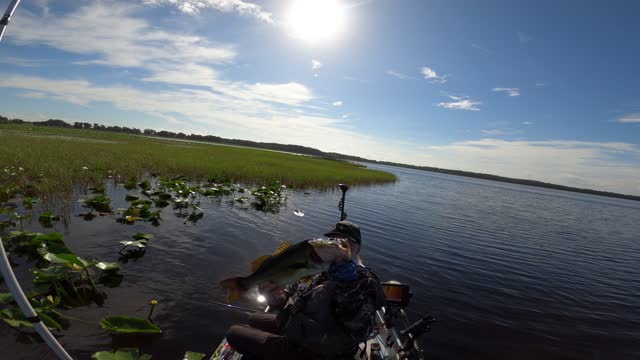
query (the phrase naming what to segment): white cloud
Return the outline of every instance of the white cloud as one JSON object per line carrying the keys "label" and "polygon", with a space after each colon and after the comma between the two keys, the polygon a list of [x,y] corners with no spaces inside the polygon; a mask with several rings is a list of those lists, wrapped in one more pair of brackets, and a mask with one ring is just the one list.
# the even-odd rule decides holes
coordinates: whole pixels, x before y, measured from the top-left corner
{"label": "white cloud", "polygon": [[[15,18],[13,28],[7,35],[13,42],[22,45],[46,45],[68,52],[96,57],[94,59],[77,62],[81,64],[94,64],[125,67],[146,67],[171,64],[178,65],[195,63],[222,64],[233,62],[236,52],[233,46],[212,43],[201,37],[181,35],[158,30],[150,25],[147,21],[133,16],[139,10],[137,6],[118,2],[102,1],[80,7],[72,13],[61,17],[42,17],[21,9],[20,15]],[[114,19],[117,19],[117,26],[114,26]]]}
{"label": "white cloud", "polygon": [[424,78],[425,79],[429,80],[436,83],[444,83],[447,81],[446,76],[440,75],[437,74],[436,71],[428,67],[421,67],[420,71]]}
{"label": "white cloud", "polygon": [[323,67],[323,63],[317,60],[312,60],[311,62],[312,70],[316,70],[319,69]]}
{"label": "white cloud", "polygon": [[0,58],[0,63],[8,64],[13,65],[25,67],[39,67],[45,65],[45,61],[25,58],[6,56],[7,57]]}
{"label": "white cloud", "polygon": [[522,122],[522,124],[527,125],[531,125],[534,123],[532,122],[524,121],[526,122]]}
{"label": "white cloud", "polygon": [[21,95],[22,97],[34,99],[42,99],[48,96],[46,95],[48,94],[41,92],[34,91],[30,92],[26,92]]}
{"label": "white cloud", "polygon": [[209,8],[223,12],[235,12],[242,15],[251,16],[267,23],[273,23],[272,14],[263,10],[261,6],[254,3],[238,0],[142,0],[142,4],[153,6],[164,6],[168,5],[177,7],[182,12],[186,14],[193,15],[199,14],[201,10]]}
{"label": "white cloud", "polygon": [[640,176],[640,148],[633,144],[613,142],[591,142],[556,140],[540,141],[510,141],[495,139],[476,140],[456,142],[439,146],[426,146],[421,149],[428,157],[428,164],[438,167],[501,175],[510,177],[537,180],[569,186],[583,187],[632,194],[640,194],[640,190],[637,186],[637,180]]}
{"label": "white cloud", "polygon": [[640,114],[630,114],[616,120],[615,121],[615,122],[624,123],[640,123]]}
{"label": "white cloud", "polygon": [[[9,35],[14,42],[23,45],[46,45],[68,52],[82,55],[90,60],[75,61],[75,64],[95,65],[141,69],[150,73],[140,79],[148,82],[207,87],[213,92],[231,97],[247,100],[271,102],[289,105],[301,105],[313,98],[312,91],[302,84],[291,82],[283,84],[249,83],[219,79],[219,72],[212,67],[213,63],[219,66],[232,63],[237,55],[234,46],[226,44],[215,44],[199,36],[179,35],[163,31],[151,26],[146,20],[134,17],[140,7],[121,2],[101,1],[81,7],[66,16],[56,17],[43,17],[24,11],[16,20],[13,31]],[[113,26],[113,18],[118,18],[118,26]]]}
{"label": "white cloud", "polygon": [[394,70],[387,70],[386,73],[387,74],[394,77],[405,80],[414,79],[416,79],[408,75],[398,72]]}
{"label": "white cloud", "polygon": [[343,102],[341,101],[336,101],[332,103],[333,106],[338,107],[342,106],[343,104]]}
{"label": "white cloud", "polygon": [[510,97],[515,97],[520,96],[520,92],[519,88],[493,88],[492,91],[497,92],[501,92],[505,93]]}
{"label": "white cloud", "polygon": [[466,98],[454,96],[447,96],[454,101],[450,102],[442,102],[437,104],[437,106],[449,109],[464,110],[477,111],[481,110],[477,106],[481,104],[481,102],[472,100]]}
{"label": "white cloud", "polygon": [[49,0],[36,0],[35,2],[42,10],[43,17],[44,16],[48,16],[49,14]]}
{"label": "white cloud", "polygon": [[518,130],[512,129],[484,129],[480,131],[482,134],[490,136],[504,136],[518,134],[522,133],[523,132]]}

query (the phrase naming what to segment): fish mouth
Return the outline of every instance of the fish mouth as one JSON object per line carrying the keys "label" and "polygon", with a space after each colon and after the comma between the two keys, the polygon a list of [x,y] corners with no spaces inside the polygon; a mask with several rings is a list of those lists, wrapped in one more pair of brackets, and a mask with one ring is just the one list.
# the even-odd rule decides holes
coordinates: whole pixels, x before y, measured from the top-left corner
{"label": "fish mouth", "polygon": [[316,258],[323,262],[333,262],[352,259],[351,249],[344,239],[335,240],[319,239],[309,240],[312,251]]}

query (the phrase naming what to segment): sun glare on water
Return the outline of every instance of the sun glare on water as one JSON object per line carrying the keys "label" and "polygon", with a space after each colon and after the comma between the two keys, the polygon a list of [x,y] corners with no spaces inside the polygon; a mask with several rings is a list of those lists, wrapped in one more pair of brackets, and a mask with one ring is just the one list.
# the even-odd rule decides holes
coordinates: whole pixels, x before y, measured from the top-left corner
{"label": "sun glare on water", "polygon": [[324,43],[333,39],[340,35],[344,30],[346,19],[346,7],[338,0],[294,0],[287,14],[286,22],[289,30],[293,36],[310,43]]}

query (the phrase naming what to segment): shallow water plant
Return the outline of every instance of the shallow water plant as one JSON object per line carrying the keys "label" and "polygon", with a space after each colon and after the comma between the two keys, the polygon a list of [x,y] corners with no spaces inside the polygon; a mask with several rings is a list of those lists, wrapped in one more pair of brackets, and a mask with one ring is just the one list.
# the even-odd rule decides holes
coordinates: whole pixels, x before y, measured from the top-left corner
{"label": "shallow water plant", "polygon": [[142,233],[138,232],[132,236],[134,240],[123,240],[119,242],[124,245],[119,251],[120,255],[126,248],[130,252],[137,252],[144,251],[147,245],[149,240],[153,239],[153,235],[149,234]]}
{"label": "shallow water plant", "polygon": [[202,360],[206,355],[207,354],[197,352],[193,352],[187,351],[183,357],[183,360]]}
{"label": "shallow water plant", "polygon": [[81,258],[74,254],[69,254],[61,253],[57,254],[51,253],[45,253],[42,257],[53,264],[62,264],[69,268],[73,270],[82,270],[86,275],[86,277],[93,290],[96,290],[96,285],[89,272],[88,268],[96,264],[96,261],[86,260]]}
{"label": "shallow water plant", "polygon": [[95,360],[151,360],[152,356],[148,354],[140,353],[137,348],[124,348],[120,349],[111,351],[103,351],[94,353],[91,358]]}
{"label": "shallow water plant", "polygon": [[110,316],[112,317],[103,318],[100,322],[101,327],[113,334],[160,334],[161,330],[158,326],[145,319],[125,316]]}
{"label": "shallow water plant", "polygon": [[7,249],[22,255],[26,255],[32,258],[40,258],[42,254],[49,252],[66,253],[71,253],[71,251],[64,243],[62,234],[55,232],[46,234],[38,233],[33,233],[21,231],[12,231],[5,237]]}
{"label": "shallow water plant", "polygon": [[128,208],[121,208],[117,210],[122,216],[115,221],[126,224],[132,224],[138,220],[150,222],[155,226],[159,226],[161,218],[159,210],[153,211],[152,212],[151,207],[152,201],[148,200],[136,200],[137,205],[133,205]]}
{"label": "shallow water plant", "polygon": [[279,181],[275,181],[266,184],[255,189],[250,192],[254,199],[252,203],[255,209],[262,211],[273,212],[278,212],[280,208],[286,201],[288,197],[285,191],[286,187],[285,185],[281,185]]}
{"label": "shallow water plant", "polygon": [[83,203],[87,207],[92,211],[96,211],[102,213],[111,213],[112,211],[111,203],[111,199],[110,199],[104,195],[100,194],[98,195],[90,196],[80,200],[79,202]]}
{"label": "shallow water plant", "polygon": [[[60,298],[49,295],[44,297],[37,298],[33,297],[28,299],[34,310],[45,325],[50,329],[62,329],[62,325],[58,322],[61,314],[53,309],[60,304]],[[0,303],[4,308],[0,312],[0,319],[12,327],[19,329],[22,328],[33,328],[33,324],[26,318],[15,302],[13,296],[9,293],[0,293]]]}
{"label": "shallow water plant", "polygon": [[138,185],[139,188],[144,191],[148,191],[151,190],[151,185],[149,181],[147,180],[141,181]]}
{"label": "shallow water plant", "polygon": [[137,186],[137,178],[133,177],[131,178],[130,178],[124,183],[123,187],[128,190],[132,190],[136,188]]}
{"label": "shallow water plant", "polygon": [[53,223],[60,220],[60,216],[56,215],[49,211],[45,211],[45,212],[40,213],[38,217],[38,221],[42,226],[46,228],[50,228],[53,227]]}
{"label": "shallow water plant", "polygon": [[125,201],[132,202],[130,201],[134,201],[139,199],[139,196],[135,195],[126,194],[125,199]]}
{"label": "shallow water plant", "polygon": [[28,210],[32,210],[33,209],[33,205],[37,203],[38,201],[37,199],[27,196],[25,196],[22,201],[23,207]]}

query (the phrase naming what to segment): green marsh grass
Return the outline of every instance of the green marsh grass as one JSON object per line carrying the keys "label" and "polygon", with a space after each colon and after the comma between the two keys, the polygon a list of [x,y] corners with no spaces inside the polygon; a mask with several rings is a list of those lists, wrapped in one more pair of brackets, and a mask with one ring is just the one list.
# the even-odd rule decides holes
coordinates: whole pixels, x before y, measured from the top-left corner
{"label": "green marsh grass", "polygon": [[292,187],[331,187],[340,182],[352,184],[372,184],[396,181],[394,174],[364,168],[356,164],[265,150],[210,144],[177,141],[134,135],[122,134],[90,130],[44,127],[26,124],[1,124],[0,129],[0,171],[11,166],[23,168],[18,180],[28,193],[40,196],[58,193],[69,193],[76,185],[100,185],[105,178],[111,177],[118,181],[132,181],[150,174],[158,174],[164,177],[187,176],[194,180],[213,178],[226,179],[248,183],[260,183],[268,181],[278,181]]}

